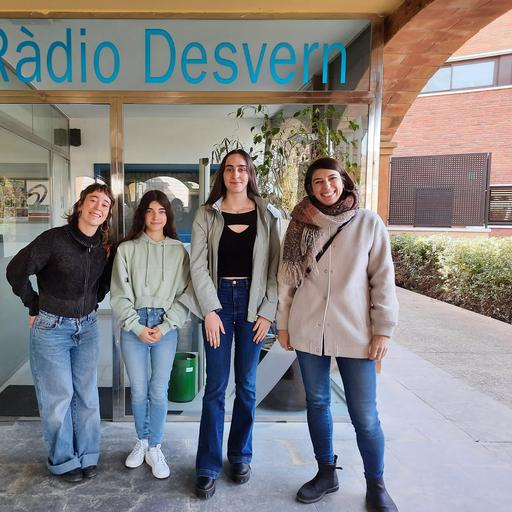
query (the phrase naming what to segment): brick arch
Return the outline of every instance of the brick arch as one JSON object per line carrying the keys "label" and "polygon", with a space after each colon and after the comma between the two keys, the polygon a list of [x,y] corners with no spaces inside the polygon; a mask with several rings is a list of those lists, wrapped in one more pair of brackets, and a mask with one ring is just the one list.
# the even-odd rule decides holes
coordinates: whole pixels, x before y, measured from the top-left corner
{"label": "brick arch", "polygon": [[385,19],[384,72],[381,137],[383,149],[387,147],[405,115],[419,93],[432,75],[453,53],[482,28],[512,8],[512,0],[406,0],[396,11]]}

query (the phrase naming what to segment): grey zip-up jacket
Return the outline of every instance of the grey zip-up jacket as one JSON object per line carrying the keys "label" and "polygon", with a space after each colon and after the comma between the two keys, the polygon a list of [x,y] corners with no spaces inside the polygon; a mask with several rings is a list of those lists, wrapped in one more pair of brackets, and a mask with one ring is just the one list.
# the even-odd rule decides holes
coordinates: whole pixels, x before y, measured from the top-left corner
{"label": "grey zip-up jacket", "polygon": [[[202,319],[210,312],[223,308],[217,296],[218,274],[218,247],[225,223],[220,208],[222,198],[212,205],[204,205],[199,208],[193,223],[190,265],[193,290],[189,289],[181,301],[197,316]],[[277,271],[279,262],[280,246],[279,230],[280,226],[280,211],[261,198],[254,198],[257,209],[257,230],[253,253],[253,261],[247,320],[251,322],[255,321],[258,315],[272,321],[275,317],[277,306]]]}

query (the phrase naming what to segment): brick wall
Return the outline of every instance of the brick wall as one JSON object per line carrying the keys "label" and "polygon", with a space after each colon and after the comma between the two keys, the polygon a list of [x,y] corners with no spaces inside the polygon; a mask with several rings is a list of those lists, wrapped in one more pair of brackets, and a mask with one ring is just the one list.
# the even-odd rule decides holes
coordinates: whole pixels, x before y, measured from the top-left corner
{"label": "brick wall", "polygon": [[393,139],[398,144],[392,156],[412,156],[478,152],[492,152],[490,184],[512,184],[512,88],[505,89],[418,97],[404,118]]}
{"label": "brick wall", "polygon": [[485,27],[469,40],[458,50],[453,55],[453,57],[489,52],[512,49],[512,10],[493,21]]}

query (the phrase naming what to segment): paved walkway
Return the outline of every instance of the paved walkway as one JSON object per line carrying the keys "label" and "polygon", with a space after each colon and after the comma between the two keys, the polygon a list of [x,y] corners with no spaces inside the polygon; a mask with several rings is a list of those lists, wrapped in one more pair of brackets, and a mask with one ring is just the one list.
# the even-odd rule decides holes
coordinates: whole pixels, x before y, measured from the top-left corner
{"label": "paved walkway", "polygon": [[476,388],[490,395],[512,408],[512,325],[447,304],[443,302],[401,289],[399,289],[399,298],[401,305],[400,322],[395,334],[395,340],[402,345],[451,375],[459,378]]}
{"label": "paved walkway", "polygon": [[[437,311],[439,303],[401,291],[402,323],[380,379],[379,396],[381,415],[387,442],[386,480],[390,491],[402,512],[509,512],[512,499],[512,410],[510,406],[510,390],[501,395],[483,379],[472,380],[473,365],[468,362],[462,372],[459,365],[448,365],[448,357],[435,358],[425,347],[442,349],[439,336],[446,332],[458,343],[458,329],[467,340],[468,331],[473,339],[492,339],[496,351],[478,351],[479,368],[487,366],[487,357],[492,358],[511,343],[512,327],[477,317],[468,328],[468,313],[455,307],[441,316]],[[302,424],[259,423],[255,425],[253,472],[252,480],[244,486],[236,486],[223,477],[219,480],[217,494],[207,503],[193,497],[193,468],[198,426],[194,423],[172,423],[168,425],[164,450],[168,457],[172,472],[171,479],[156,481],[145,466],[132,471],[124,468],[123,461],[133,442],[133,426],[127,423],[104,423],[101,472],[95,480],[72,486],[48,475],[44,466],[45,452],[40,436],[39,422],[0,423],[0,511],[145,511],[273,511],[294,511],[347,512],[364,510],[364,487],[361,464],[351,424],[335,424],[335,445],[344,469],[340,474],[341,490],[316,504],[302,505],[293,500],[297,488],[314,474],[315,470],[306,426]],[[460,352],[452,359],[459,362]],[[435,322],[427,317],[434,314]]]}

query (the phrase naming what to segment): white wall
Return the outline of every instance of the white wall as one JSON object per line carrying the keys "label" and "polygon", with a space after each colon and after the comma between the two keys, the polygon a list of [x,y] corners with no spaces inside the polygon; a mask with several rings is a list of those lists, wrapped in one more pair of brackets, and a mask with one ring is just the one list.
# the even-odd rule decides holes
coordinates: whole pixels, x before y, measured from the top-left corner
{"label": "white wall", "polygon": [[81,130],[81,146],[77,147],[70,146],[70,166],[71,184],[73,191],[73,201],[75,197],[74,189],[75,177],[80,176],[88,176],[93,177],[93,163],[110,163],[110,130],[109,109],[105,106],[104,114],[96,112],[94,117],[85,117],[87,111],[84,111],[84,117],[70,119],[70,128],[77,128]]}
{"label": "white wall", "polygon": [[[237,134],[245,148],[249,149],[251,145],[250,127],[260,123],[258,119],[244,119],[238,120],[226,114],[234,109],[193,106],[165,106],[146,105],[146,106],[126,106],[124,124],[124,163],[181,164],[197,164],[199,158],[210,157],[213,147],[225,137],[234,138]],[[94,117],[75,117],[70,119],[70,127],[81,129],[82,143],[81,147],[71,147],[71,176],[74,184],[74,177],[87,175],[93,177],[93,163],[110,163],[110,134],[108,109],[105,109],[105,115],[100,115],[96,112]]]}

